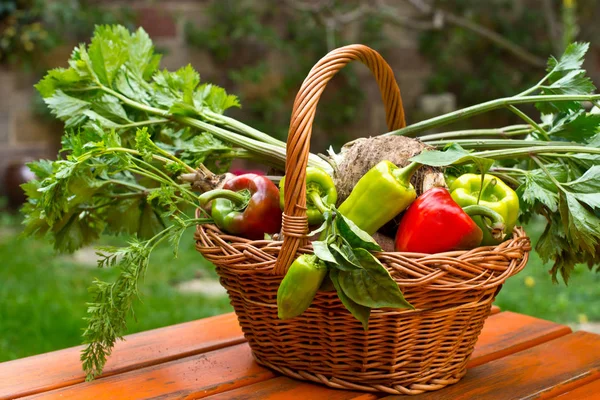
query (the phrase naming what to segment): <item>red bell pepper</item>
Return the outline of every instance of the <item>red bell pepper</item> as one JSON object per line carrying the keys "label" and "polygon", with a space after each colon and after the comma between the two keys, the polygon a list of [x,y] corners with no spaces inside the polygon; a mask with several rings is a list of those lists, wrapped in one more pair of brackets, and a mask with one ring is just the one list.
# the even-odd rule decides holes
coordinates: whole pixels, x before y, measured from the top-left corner
{"label": "red bell pepper", "polygon": [[279,204],[279,191],[276,185],[264,176],[253,174],[245,174],[228,179],[221,189],[216,189],[203,193],[199,198],[199,202],[202,207],[212,200],[211,215],[216,225],[225,232],[251,239],[262,239],[265,233],[272,234],[280,231],[282,220],[282,214]]}
{"label": "red bell pepper", "polygon": [[480,227],[471,219],[470,215],[481,215],[492,221],[491,234],[497,236],[503,234],[504,226],[502,215],[484,206],[475,205],[462,208],[453,200],[448,190],[444,188],[436,187],[425,192],[414,201],[405,212],[400,222],[396,236],[395,245],[396,251],[425,253],[429,254],[462,249],[469,249],[479,246],[483,237],[483,233]]}

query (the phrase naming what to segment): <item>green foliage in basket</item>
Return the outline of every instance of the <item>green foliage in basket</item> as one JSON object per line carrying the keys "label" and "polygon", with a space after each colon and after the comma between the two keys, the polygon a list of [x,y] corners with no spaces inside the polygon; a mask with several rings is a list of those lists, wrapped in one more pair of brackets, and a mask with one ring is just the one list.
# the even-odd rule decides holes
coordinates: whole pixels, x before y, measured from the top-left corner
{"label": "green foliage in basket", "polygon": [[[152,41],[142,29],[132,33],[121,26],[99,26],[89,44],[77,46],[69,61],[69,68],[53,70],[36,86],[53,113],[66,124],[61,160],[33,162],[31,167],[40,179],[24,185],[29,199],[24,211],[27,235],[50,236],[59,251],[71,251],[95,241],[101,233],[128,233],[135,235],[124,248],[103,248],[100,266],[120,269],[120,275],[111,283],[95,280],[92,291],[94,298],[88,305],[88,326],[84,335],[88,345],[82,355],[88,378],[99,374],[115,342],[125,333],[126,319],[138,294],[138,284],[146,272],[151,251],[160,243],[169,242],[175,250],[186,228],[211,220],[204,212],[192,213],[198,204],[195,184],[199,182],[210,186],[228,166],[229,159],[239,157],[256,158],[265,164],[282,168],[286,158],[285,144],[272,136],[222,114],[229,108],[239,106],[237,98],[215,85],[200,82],[198,74],[189,65],[173,72],[158,69],[160,55],[154,52]],[[552,272],[555,278],[559,273],[566,281],[578,262],[597,266],[600,243],[600,205],[597,194],[600,190],[600,122],[598,115],[586,112],[583,101],[599,102],[600,98],[581,66],[588,44],[576,43],[568,46],[561,58],[550,57],[546,75],[536,85],[517,95],[490,101],[414,124],[386,135],[413,135],[493,110],[506,108],[524,120],[527,124],[488,130],[455,131],[423,135],[420,139],[437,149],[421,157],[420,162],[438,166],[485,158],[484,166],[494,162],[489,171],[516,188],[522,201],[522,222],[537,214],[546,218],[547,224],[537,246],[540,257],[554,260]],[[319,166],[333,175],[333,164],[346,154],[342,152],[326,160],[311,154],[308,165]],[[536,104],[542,114],[541,121],[536,121],[516,108],[523,104]],[[517,134],[528,139],[509,139]]]}

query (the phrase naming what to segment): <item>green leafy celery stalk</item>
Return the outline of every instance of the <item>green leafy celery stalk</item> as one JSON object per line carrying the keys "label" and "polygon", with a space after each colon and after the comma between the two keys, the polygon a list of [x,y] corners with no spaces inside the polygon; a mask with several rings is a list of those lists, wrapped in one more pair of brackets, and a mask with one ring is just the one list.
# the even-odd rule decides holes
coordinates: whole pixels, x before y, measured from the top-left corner
{"label": "green leafy celery stalk", "polygon": [[[226,93],[224,89],[208,83],[201,84],[198,73],[189,65],[174,72],[157,69],[161,55],[155,54],[152,42],[142,27],[132,34],[123,26],[97,26],[89,46],[81,45],[75,48],[69,61],[69,68],[52,69],[36,86],[51,111],[60,119],[64,121],[67,128],[91,128],[99,130],[114,129],[123,136],[132,135],[136,128],[144,126],[148,128],[152,138],[160,146],[191,147],[194,153],[204,153],[203,159],[186,160],[194,166],[208,158],[221,159],[220,154],[226,153],[225,149],[200,144],[196,139],[199,134],[210,135],[219,141],[217,145],[246,150],[247,153],[234,152],[248,158],[252,157],[282,169],[285,164],[285,143],[223,114],[226,109],[240,106],[237,97]],[[332,173],[331,165],[312,154],[308,163]]]}
{"label": "green leafy celery stalk", "polygon": [[[568,46],[560,59],[550,58],[546,75],[533,87],[512,97],[495,100],[443,115],[388,134],[412,135],[494,109],[505,107],[528,123],[496,129],[472,130],[423,134],[419,139],[441,150],[422,153],[413,159],[425,164],[440,166],[462,164],[476,160],[490,160],[485,166],[480,162],[479,169],[496,175],[516,188],[521,200],[521,220],[526,221],[536,215],[542,215],[548,223],[535,249],[544,261],[554,261],[551,272],[555,282],[559,273],[566,283],[577,264],[587,264],[590,269],[600,264],[600,149],[600,115],[586,112],[583,101],[598,105],[599,95],[594,93],[595,88],[581,67],[589,45],[576,42]],[[517,109],[515,105],[534,102],[541,115],[541,121],[537,122]]]}

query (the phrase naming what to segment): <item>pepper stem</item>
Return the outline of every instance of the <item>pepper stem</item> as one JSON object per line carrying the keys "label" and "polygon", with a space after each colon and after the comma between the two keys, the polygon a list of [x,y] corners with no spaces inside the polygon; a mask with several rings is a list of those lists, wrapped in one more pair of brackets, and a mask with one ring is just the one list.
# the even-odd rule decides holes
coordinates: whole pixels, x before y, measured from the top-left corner
{"label": "pepper stem", "polygon": [[492,224],[490,226],[486,224],[493,238],[497,240],[501,240],[504,235],[505,226],[503,217],[495,211],[487,207],[479,205],[471,205],[463,208],[463,211],[468,215],[472,217],[475,216],[481,216],[491,220]]}
{"label": "pepper stem", "polygon": [[[481,197],[486,195],[488,191],[489,190],[491,190],[496,186],[497,182],[497,178],[493,178],[487,182],[484,183],[480,191],[479,192],[477,200],[477,204],[479,204]],[[482,175],[482,182],[484,179],[484,175]]]}
{"label": "pepper stem", "polygon": [[416,171],[420,168],[422,164],[416,162],[412,162],[404,167],[396,169],[392,171],[392,175],[401,183],[404,183],[407,187],[412,177]]}
{"label": "pepper stem", "polygon": [[209,202],[217,198],[224,198],[229,200],[233,202],[236,206],[240,206],[248,202],[248,195],[243,193],[225,189],[215,189],[206,192],[199,196],[198,199],[200,205],[205,206]]}
{"label": "pepper stem", "polygon": [[325,204],[317,191],[313,190],[307,192],[307,199],[312,201],[313,204],[321,214],[324,214],[330,208],[325,205]]}

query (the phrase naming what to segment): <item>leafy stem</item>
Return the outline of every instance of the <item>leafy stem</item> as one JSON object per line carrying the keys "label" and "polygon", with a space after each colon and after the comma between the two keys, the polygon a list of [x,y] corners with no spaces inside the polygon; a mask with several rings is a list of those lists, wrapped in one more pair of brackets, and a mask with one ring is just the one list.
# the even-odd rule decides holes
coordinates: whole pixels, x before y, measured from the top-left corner
{"label": "leafy stem", "polygon": [[[131,168],[131,171],[138,175],[143,176],[163,184],[174,187],[193,199],[195,199],[194,193],[185,188],[182,187],[169,178],[167,179],[161,177],[155,174],[149,172],[139,167],[136,166]],[[197,206],[197,204],[187,198],[186,202],[193,206]]]}
{"label": "leafy stem", "polygon": [[531,156],[531,159],[541,168],[551,181],[555,184],[557,188],[564,192],[564,189],[562,185],[550,172],[542,162],[541,162],[539,158],[535,156]]}
{"label": "leafy stem", "polygon": [[[185,187],[177,183],[162,171],[150,163],[136,157],[133,162],[140,164],[149,170],[153,170],[155,174],[148,173],[144,168],[134,167],[131,170],[139,175],[145,176],[153,180],[172,186],[185,193],[192,198],[195,198],[195,194]],[[138,150],[120,147],[110,147],[97,152],[90,152],[78,157],[78,162],[82,162],[92,157],[107,154],[117,153],[120,152],[138,156],[143,156]],[[152,158],[165,163],[176,162],[184,166],[190,172],[194,173],[198,172],[180,160],[159,148],[156,146],[157,151],[159,150],[169,158],[152,153]],[[142,190],[147,190],[144,186],[117,180],[110,180],[111,183],[125,185]]]}
{"label": "leafy stem", "polygon": [[81,358],[86,375],[86,380],[91,380],[102,372],[107,358],[110,354],[117,339],[121,339],[127,327],[127,318],[133,307],[133,302],[138,295],[138,282],[145,274],[149,265],[150,254],[161,243],[167,239],[173,244],[177,244],[182,235],[188,227],[201,223],[212,222],[208,219],[194,218],[180,221],[178,225],[171,225],[144,242],[133,238],[127,248],[118,248],[110,247],[100,248],[98,267],[117,267],[122,271],[115,282],[111,283],[95,280],[91,290],[95,295],[95,300],[88,304],[87,326],[83,335],[86,346],[82,351]]}
{"label": "leafy stem", "polygon": [[119,125],[118,129],[126,129],[140,127],[157,124],[163,124],[169,122],[169,120],[167,119],[147,119],[149,120],[144,120],[132,123]]}
{"label": "leafy stem", "polygon": [[551,102],[593,101],[600,101],[600,94],[582,95],[568,95],[543,95],[500,98],[465,108],[410,125],[404,128],[386,133],[383,136],[392,135],[413,136],[421,132],[438,127],[469,118],[473,116],[512,105]]}
{"label": "leafy stem", "polygon": [[511,175],[503,173],[498,172],[492,169],[490,172],[492,175],[496,176],[506,183],[507,183],[513,186],[513,187],[517,187],[521,185],[521,181],[518,180],[518,179]]}
{"label": "leafy stem", "polygon": [[[122,153],[126,153],[138,156],[143,156],[138,150],[128,148],[120,147],[109,147],[98,151],[91,151],[80,156],[76,158],[78,162],[83,162],[93,157],[121,152]],[[152,154],[152,158],[158,161],[165,163],[169,163],[174,161],[178,162],[184,166],[189,172],[197,172],[186,164],[179,160],[174,157],[166,157],[155,154]]]}
{"label": "leafy stem", "polygon": [[330,210],[330,208],[323,201],[318,191],[314,190],[311,190],[307,191],[307,199],[311,200],[312,204],[316,207],[321,214],[326,214],[324,213]]}
{"label": "leafy stem", "polygon": [[111,95],[116,97],[124,103],[128,105],[141,111],[160,116],[165,118],[169,118],[171,116],[167,110],[149,106],[139,102],[135,101],[124,95],[105,86],[98,82],[98,88],[107,93]]}
{"label": "leafy stem", "polygon": [[[479,136],[488,137],[488,136],[495,137],[508,137],[524,135],[533,131],[533,129],[530,125],[523,124],[519,125],[513,125],[502,128],[490,129],[479,129],[463,130],[432,134],[428,134],[419,138],[424,142],[428,142],[443,139],[448,139],[470,137],[474,136],[481,137]],[[543,127],[543,124],[539,125]]]}
{"label": "leafy stem", "polygon": [[497,172],[505,174],[527,175],[527,172],[523,170],[518,168],[499,167],[495,167],[490,169],[491,174],[492,173]]}
{"label": "leafy stem", "polygon": [[[101,90],[117,98],[127,105],[141,111],[161,117],[166,121],[172,120],[210,133],[221,140],[237,145],[269,159],[273,165],[273,159],[276,165],[284,165],[286,157],[284,143],[270,136],[236,120],[208,110],[196,110],[198,114],[215,123],[233,128],[236,132],[231,131],[191,117],[171,114],[169,111],[140,103],[96,81],[97,86],[89,87],[90,90]],[[309,157],[309,164],[332,172],[331,166],[312,153]],[[146,120],[123,126],[141,126],[153,124],[156,120]]]}
{"label": "leafy stem", "polygon": [[577,146],[569,145],[567,146],[536,146],[516,149],[498,150],[490,150],[473,153],[472,155],[486,158],[501,159],[511,158],[511,157],[535,154],[545,155],[559,157],[564,153],[577,153],[600,154],[600,148],[595,148],[583,146]]}
{"label": "leafy stem", "polygon": [[285,143],[273,137],[239,121],[224,115],[216,113],[207,109],[202,111],[202,115],[208,120],[232,129],[239,133],[261,141],[262,142],[285,148]]}
{"label": "leafy stem", "polygon": [[[182,166],[187,172],[195,174],[196,170],[188,165],[178,158],[158,146],[153,142],[153,141],[149,140],[145,143],[149,143],[152,147],[154,151],[164,156],[162,157],[158,155],[151,153],[151,157],[157,160],[167,163],[170,161],[174,162]],[[141,152],[140,155],[144,155]]]}
{"label": "leafy stem", "polygon": [[510,104],[507,108],[532,126],[543,136],[545,140],[549,141],[551,140],[547,132],[536,122],[516,107]]}
{"label": "leafy stem", "polygon": [[137,197],[146,196],[153,190],[157,190],[155,189],[145,189],[147,190],[137,192],[121,193],[108,193],[104,196],[111,199],[124,199]]}
{"label": "leafy stem", "polygon": [[547,73],[538,83],[524,91],[516,95],[515,97],[521,97],[526,96],[536,91],[541,87],[543,83],[547,81],[551,74],[555,71],[556,67],[554,67],[551,72]]}
{"label": "leafy stem", "polygon": [[[268,135],[231,118],[218,114],[208,110],[198,111],[200,115],[204,115],[208,119],[220,124],[233,128],[242,135],[191,117],[173,115],[166,110],[146,105],[131,99],[128,97],[97,82],[98,86],[93,88],[102,90],[107,93],[116,97],[124,103],[136,109],[171,120],[174,120],[189,126],[195,127],[210,133],[220,139],[234,144],[258,154],[277,160],[277,165],[284,165],[286,157],[284,143]],[[320,167],[328,172],[332,172],[330,165],[312,153],[309,157],[309,165]],[[144,123],[143,125],[147,125],[151,123]]]}
{"label": "leafy stem", "polygon": [[114,184],[131,188],[136,189],[143,191],[148,190],[147,188],[143,186],[136,183],[119,180],[113,179],[108,179],[103,182]]}
{"label": "leafy stem", "polygon": [[565,147],[577,145],[579,143],[572,142],[550,141],[529,140],[509,139],[459,139],[457,140],[444,140],[427,142],[427,144],[437,147],[443,147],[451,143],[458,144],[464,148],[473,149],[505,149],[520,148],[543,147],[558,146]]}

